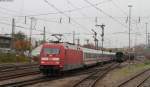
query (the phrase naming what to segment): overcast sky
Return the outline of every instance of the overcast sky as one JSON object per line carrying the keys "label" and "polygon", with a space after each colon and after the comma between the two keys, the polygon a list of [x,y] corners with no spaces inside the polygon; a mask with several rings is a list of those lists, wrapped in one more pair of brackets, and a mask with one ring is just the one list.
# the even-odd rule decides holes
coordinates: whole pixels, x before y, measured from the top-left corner
{"label": "overcast sky", "polygon": [[[28,35],[29,35],[29,32],[31,17],[34,17],[33,23],[34,31],[33,29],[33,34],[41,34],[45,25],[46,29],[47,35],[47,40],[53,39],[55,39],[48,34],[53,33],[71,33],[74,31],[79,34],[76,35],[76,39],[79,38],[81,39],[81,43],[83,44],[85,43],[85,39],[89,39],[92,44],[93,42],[93,38],[91,34],[93,34],[94,33],[90,30],[93,29],[98,32],[98,39],[101,40],[100,33],[101,35],[101,28],[96,28],[95,25],[95,19],[97,16],[97,23],[100,24],[104,24],[106,25],[105,30],[105,39],[104,46],[107,47],[121,47],[128,46],[128,23],[129,23],[127,19],[129,12],[128,4],[129,5],[133,5],[132,10],[132,19],[131,42],[132,46],[139,44],[145,44],[145,24],[147,21],[150,25],[150,8],[149,3],[150,5],[150,0],[0,0],[0,34],[9,33],[11,33],[11,22],[12,18],[15,18],[16,25],[19,26],[25,27],[26,29],[16,27],[15,32],[21,31]],[[67,41],[72,42],[72,34],[65,34],[63,37],[64,41]],[[42,35],[33,35],[33,38],[38,39],[42,39]],[[26,21],[26,25],[25,22],[25,16],[27,16]],[[62,22],[60,24],[60,18],[62,18]],[[71,20],[69,24],[69,16]],[[148,26],[148,32],[149,30],[149,24]],[[98,43],[101,44],[101,41]],[[93,6],[90,5],[92,4]]]}

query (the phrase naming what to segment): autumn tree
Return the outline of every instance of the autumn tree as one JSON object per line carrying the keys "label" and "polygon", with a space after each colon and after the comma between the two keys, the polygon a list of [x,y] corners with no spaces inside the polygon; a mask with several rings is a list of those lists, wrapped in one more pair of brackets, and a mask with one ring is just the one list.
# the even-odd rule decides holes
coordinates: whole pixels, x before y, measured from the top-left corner
{"label": "autumn tree", "polygon": [[23,53],[24,51],[29,50],[30,46],[30,42],[26,39],[26,35],[23,33],[19,31],[19,32],[14,35],[15,39],[15,48],[17,52],[18,53],[24,54]]}

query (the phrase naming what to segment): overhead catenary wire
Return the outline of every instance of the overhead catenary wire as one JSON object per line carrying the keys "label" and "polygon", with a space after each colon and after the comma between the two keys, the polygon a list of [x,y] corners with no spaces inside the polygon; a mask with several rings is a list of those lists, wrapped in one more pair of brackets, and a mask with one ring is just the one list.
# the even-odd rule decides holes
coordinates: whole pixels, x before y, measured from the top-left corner
{"label": "overhead catenary wire", "polygon": [[[17,16],[18,15],[14,16],[12,17],[23,17],[27,16],[27,17],[40,16],[48,15],[53,14],[61,14],[58,12],[48,12],[50,13],[46,13],[34,14],[27,15],[21,16],[23,15]],[[63,10],[62,13],[72,12],[80,10],[91,7],[91,5],[87,5],[87,6],[80,7],[68,10]],[[8,11],[6,12],[10,11],[8,12],[18,13],[18,11],[9,9],[2,7],[0,7],[2,9]],[[103,4],[111,1],[113,0],[104,0],[106,1],[96,3],[93,5],[97,6],[101,4]],[[8,17],[2,17],[5,18],[10,18]]]}
{"label": "overhead catenary wire", "polygon": [[[135,23],[135,27],[139,30],[140,30],[139,25],[140,27],[139,23],[141,23],[141,18],[149,18],[147,17],[135,17],[139,20],[134,19],[134,17],[132,17],[132,19]],[[113,5],[120,10],[123,14],[127,15],[128,18],[128,14],[122,9],[113,1],[112,0]],[[140,32],[136,32],[138,31],[136,29],[135,33],[131,33],[131,34],[140,35],[138,36],[144,35],[146,35]],[[143,28],[144,27],[140,28],[143,29]],[[131,31],[133,29],[132,27]],[[135,35],[135,37],[136,37],[136,36]]]}
{"label": "overhead catenary wire", "polygon": [[[64,13],[52,4],[46,0],[42,0],[49,5],[49,6],[53,8],[60,13],[67,17],[70,17],[68,15]],[[83,29],[85,30],[86,28],[86,32],[88,28],[87,28],[76,21],[77,20],[72,19],[73,22],[78,25]]]}
{"label": "overhead catenary wire", "polygon": [[[68,4],[75,9],[78,8],[69,0],[67,0]],[[83,17],[87,16],[85,17],[89,17],[80,10],[79,10],[78,14],[79,12]]]}
{"label": "overhead catenary wire", "polygon": [[[71,4],[69,5],[75,9],[76,8],[78,8],[69,0],[67,0],[68,4]],[[80,9],[78,13],[82,15],[82,16],[87,18],[89,17],[85,14],[84,14]],[[90,22],[92,22],[91,20]],[[109,1],[110,1],[111,0],[109,0]],[[92,17],[92,19],[93,19],[93,18]]]}
{"label": "overhead catenary wire", "polygon": [[[15,27],[24,29],[28,29],[29,31],[30,28],[17,25],[15,25]],[[76,33],[76,35],[93,35],[90,33]],[[0,23],[2,24],[10,26],[12,24],[1,22]],[[33,31],[36,31],[43,32],[43,30],[39,30],[35,29],[37,30],[33,29]],[[69,35],[70,34],[71,35],[73,33],[61,33],[64,34]],[[46,32],[46,34],[53,34],[55,33]],[[42,35],[42,33],[38,34],[33,34],[36,35]]]}
{"label": "overhead catenary wire", "polygon": [[[106,1],[109,2],[107,1],[112,1],[113,3],[113,0],[108,0],[101,2],[100,2],[92,5],[98,6],[97,5],[103,4],[101,3],[106,3]],[[36,19],[49,22],[54,22],[59,23],[57,21],[53,21],[47,20],[40,18],[36,18]],[[1,7],[0,8],[2,8],[8,11],[15,12],[16,13],[18,11],[8,9]],[[39,15],[39,16],[44,15],[48,15],[50,13],[47,14],[37,14],[37,16]],[[25,16],[31,18],[32,16],[36,16],[36,15],[29,15]],[[116,18],[125,18],[123,17],[113,17]],[[74,7],[74,11],[75,9],[78,10],[76,9],[80,10],[81,9],[75,8]],[[26,17],[24,16],[15,16],[18,17]],[[82,6],[85,7],[89,7],[91,5],[87,6]],[[72,12],[70,10],[66,10],[67,13],[67,11]],[[54,12],[58,14],[60,12]],[[123,12],[126,14],[124,10]],[[83,7],[78,7],[81,8]],[[142,16],[141,18],[143,18]],[[102,17],[101,16],[101,18],[102,18]],[[147,18],[147,17],[146,16],[146,18]]]}
{"label": "overhead catenary wire", "polygon": [[97,7],[93,4],[87,0],[83,0],[94,8],[102,13],[115,21],[121,25],[126,28],[129,28],[127,26],[123,24],[112,16],[105,12],[101,9]]}
{"label": "overhead catenary wire", "polygon": [[[30,30],[30,28],[17,25],[14,26],[18,28],[26,29]],[[3,24],[10,26],[12,24],[1,22],[0,23]],[[41,30],[39,30],[35,29],[37,30],[33,29],[35,31],[44,32]],[[45,32],[48,34],[53,34],[51,33]]]}
{"label": "overhead catenary wire", "polygon": [[[113,0],[105,0],[94,4],[92,4],[96,6],[100,5],[100,4],[103,4],[108,2],[112,2],[118,9],[120,9],[123,13],[127,15],[127,13],[122,9],[116,3],[115,4]],[[21,15],[21,16],[18,16],[17,15],[12,17],[25,17],[26,16],[26,17],[41,16],[43,15],[44,16],[44,15],[49,15],[49,14],[60,14],[59,12],[49,12],[49,13],[41,13],[41,14],[25,15],[23,16]],[[91,7],[91,5],[83,6],[83,7],[74,8],[75,9],[65,10],[61,12],[66,13],[66,12],[74,12],[75,11],[81,10],[85,8]],[[18,13],[18,11],[15,10],[7,9],[8,8],[0,7],[0,9],[5,10],[8,12]],[[148,18],[148,17],[140,17],[140,18]],[[120,17],[114,17],[114,18],[120,18]],[[40,19],[40,20],[44,20],[44,19]],[[9,17],[6,17],[6,18],[9,18]],[[5,17],[4,17],[5,18]],[[121,17],[122,18],[122,17]],[[124,18],[124,17],[123,17]],[[133,18],[133,17],[132,17]],[[53,21],[52,22],[53,22]]]}
{"label": "overhead catenary wire", "polygon": [[[121,8],[113,1],[112,0],[112,4],[117,8],[125,15],[127,16],[128,19],[128,15],[127,12],[126,12]],[[135,23],[137,28],[139,29],[138,24],[137,26],[137,21],[133,19],[132,19]],[[133,18],[133,17],[132,16],[132,18]]]}
{"label": "overhead catenary wire", "polygon": [[[43,19],[43,18],[37,18],[39,21],[40,19],[44,21],[47,21],[47,22],[58,22],[58,21],[52,21],[48,19]],[[118,18],[119,19],[119,18],[124,18],[124,17],[114,17],[116,19]],[[54,12],[54,13],[60,14],[60,12]],[[86,5],[90,7],[93,7],[91,5]],[[81,8],[81,7],[73,8],[73,9]],[[75,17],[73,17],[78,22],[78,20]],[[104,1],[111,1],[111,0],[104,0]],[[39,15],[39,16],[43,16],[43,15],[39,15],[38,13],[37,15]],[[79,10],[80,11],[80,9],[77,10],[75,11],[78,11]],[[28,16],[28,17],[32,17],[32,16]],[[84,18],[88,18],[88,17],[84,17]],[[66,10],[66,11],[69,11],[69,10]],[[74,12],[75,10],[71,12]],[[100,18],[102,18],[101,16]],[[90,0],[89,0],[90,1]],[[95,5],[95,4],[94,4]],[[76,6],[76,5],[75,6]],[[97,6],[97,5],[96,5]],[[83,7],[84,7],[84,6]],[[70,9],[71,10],[71,9]],[[53,13],[53,12],[52,13]],[[65,13],[65,12],[64,12]],[[35,15],[36,15],[36,14]],[[49,14],[48,14],[49,15]],[[24,17],[24,16],[23,17]],[[108,17],[109,18],[109,17]]]}

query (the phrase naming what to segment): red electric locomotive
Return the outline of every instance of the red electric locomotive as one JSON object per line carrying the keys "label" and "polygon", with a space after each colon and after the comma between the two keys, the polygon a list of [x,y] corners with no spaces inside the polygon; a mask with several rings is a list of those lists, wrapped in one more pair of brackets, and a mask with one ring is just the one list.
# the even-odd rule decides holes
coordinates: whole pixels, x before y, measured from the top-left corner
{"label": "red electric locomotive", "polygon": [[97,50],[85,48],[80,47],[80,46],[67,43],[44,43],[40,55],[40,69],[45,75],[54,74],[63,71],[71,70],[79,68],[86,66],[88,66],[96,64],[100,62],[112,61],[115,54],[114,53],[106,52],[104,52],[103,56],[102,53],[100,50]]}
{"label": "red electric locomotive", "polygon": [[43,47],[40,55],[40,70],[45,74],[50,74],[62,71],[69,70],[82,67],[83,56],[82,56],[83,54],[82,49],[79,47],[74,45],[70,45],[66,43],[46,43],[42,45],[44,46]]}

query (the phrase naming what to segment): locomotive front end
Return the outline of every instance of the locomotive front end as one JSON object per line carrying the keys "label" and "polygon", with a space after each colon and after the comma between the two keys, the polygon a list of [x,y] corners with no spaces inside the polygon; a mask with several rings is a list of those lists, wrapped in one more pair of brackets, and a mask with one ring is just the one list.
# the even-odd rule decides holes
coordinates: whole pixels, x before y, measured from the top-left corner
{"label": "locomotive front end", "polygon": [[42,72],[42,73],[46,75],[59,73],[63,67],[63,60],[64,56],[63,51],[63,47],[55,45],[44,45],[40,55],[40,69]]}

